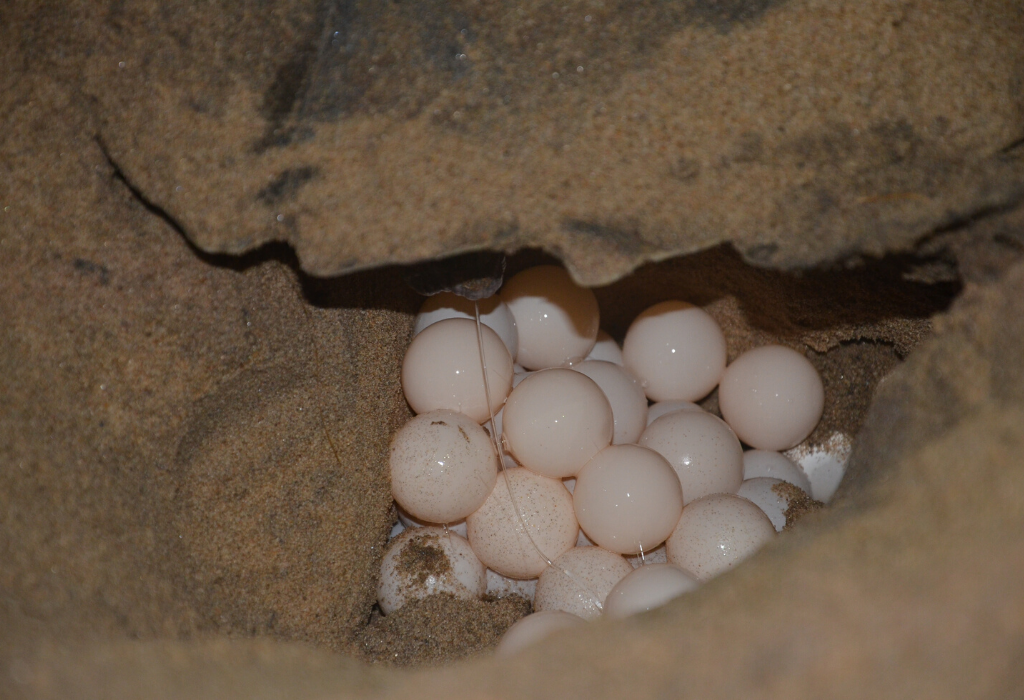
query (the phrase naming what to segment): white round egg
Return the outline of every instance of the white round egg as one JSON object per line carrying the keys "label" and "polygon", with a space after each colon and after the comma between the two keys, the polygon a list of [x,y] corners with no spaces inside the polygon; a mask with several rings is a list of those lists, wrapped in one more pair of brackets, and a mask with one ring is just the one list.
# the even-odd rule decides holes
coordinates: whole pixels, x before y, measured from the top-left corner
{"label": "white round egg", "polygon": [[576,284],[562,267],[543,265],[524,270],[507,281],[500,293],[501,299],[507,304],[515,319],[519,338],[519,350],[517,360],[525,369],[535,370],[561,366],[584,359],[594,347],[599,328],[599,312],[597,300],[592,291]]}
{"label": "white round egg", "polygon": [[[438,523],[426,521],[413,516],[396,503],[396,507],[398,519],[397,525],[401,526],[402,530],[428,526],[441,527],[446,527],[451,531],[465,538],[467,534],[466,524],[464,519],[447,523]],[[402,531],[400,529],[391,536],[396,536]]]}
{"label": "white round egg", "polygon": [[395,538],[405,530],[408,528],[400,521],[394,523],[391,530],[389,534],[389,541]]}
{"label": "white round egg", "polygon": [[[474,301],[450,292],[443,292],[428,297],[419,310],[414,323],[414,336],[436,322],[452,318],[475,319]],[[480,322],[492,329],[502,340],[514,361],[518,351],[518,335],[514,318],[507,305],[495,296],[479,300]]]}
{"label": "white round egg", "polygon": [[650,405],[648,409],[647,420],[647,425],[649,425],[662,416],[678,411],[702,412],[704,410],[698,405],[688,401],[662,401]]}
{"label": "white round egg", "polygon": [[[593,546],[594,544],[586,535],[581,528],[578,535],[575,547]],[[561,480],[570,493],[574,492],[576,481],[576,477],[568,477]]]}
{"label": "white round egg", "polygon": [[462,414],[447,410],[437,410],[415,416],[396,432],[390,447],[389,462],[393,497],[399,506],[415,518],[432,523],[452,523],[461,520],[481,506],[493,488],[497,477],[498,463],[492,442],[483,428]]}
{"label": "white round egg", "polygon": [[764,477],[755,477],[744,481],[736,494],[749,500],[759,507],[770,519],[777,532],[781,532],[785,527],[787,522],[786,513],[793,501],[799,498],[809,498],[808,494],[794,485],[776,478]]}
{"label": "white round egg", "polygon": [[678,411],[664,415],[646,428],[638,443],[661,454],[676,471],[683,489],[684,504],[706,495],[717,493],[735,493],[742,482],[743,470],[743,453],[741,444],[729,426],[716,416],[706,412]]}
{"label": "white round egg", "polygon": [[520,468],[522,465],[515,461],[514,457],[513,457],[503,450],[501,460],[503,469],[506,470]]}
{"label": "white round egg", "polygon": [[578,616],[558,610],[536,612],[521,619],[511,626],[502,637],[496,649],[496,656],[505,657],[511,656],[539,642],[553,633],[586,625],[586,621]]}
{"label": "white round egg", "polygon": [[522,580],[505,577],[490,569],[487,569],[487,596],[499,599],[515,595],[533,602],[537,583],[537,579]]}
{"label": "white round egg", "polygon": [[767,515],[751,501],[732,494],[713,494],[689,503],[684,509],[678,524],[666,544],[668,561],[693,574],[699,581],[704,582],[732,568],[750,556],[777,535],[775,529]]}
{"label": "white round egg", "polygon": [[548,369],[531,374],[512,391],[503,410],[503,436],[508,449],[524,467],[544,476],[559,478],[575,475],[591,457],[609,444],[614,434],[614,418],[611,406],[599,386],[587,376],[569,369]]}
{"label": "white round egg", "polygon": [[504,576],[524,580],[538,577],[548,564],[548,560],[553,560],[575,545],[579,529],[572,506],[572,496],[561,481],[541,476],[526,469],[511,469],[499,474],[494,488],[481,507],[467,518],[469,540],[476,554],[487,567]]}
{"label": "white round egg", "polygon": [[642,553],[626,556],[627,561],[632,565],[634,569],[645,565],[667,563],[667,554],[665,544],[663,544],[650,551],[646,550]]}
{"label": "white round egg", "polygon": [[[503,418],[504,408],[495,413],[493,426],[499,441],[503,434]],[[512,384],[513,389],[521,383],[525,378],[534,373],[523,370],[514,372]],[[490,432],[492,428],[491,420],[485,423],[485,428]]]}
{"label": "white round egg", "polygon": [[676,473],[666,459],[655,451],[635,445],[618,445],[605,448],[586,464],[577,477],[572,497],[578,522],[589,539],[601,547],[620,554],[632,554],[652,550],[666,540],[673,530],[683,509],[683,491]]}
{"label": "white round egg", "polygon": [[377,593],[378,602],[385,615],[392,613],[411,600],[420,599],[439,593],[448,593],[463,599],[479,599],[484,595],[487,585],[485,568],[464,538],[436,527],[422,527],[405,531],[389,543],[383,558]]}
{"label": "white round egg", "polygon": [[[485,422],[500,409],[510,390],[513,377],[512,360],[504,344],[495,332],[486,326],[481,327],[488,385],[485,390],[476,323],[466,319],[448,319],[432,324],[415,337],[406,352],[402,369],[402,387],[406,398],[413,411],[418,414],[440,409],[448,409],[466,414],[477,423]],[[490,397],[490,406],[486,400],[487,392]]]}
{"label": "white round egg", "polygon": [[620,580],[633,571],[632,566],[620,555],[595,546],[572,548],[554,561],[553,565],[545,569],[538,581],[534,603],[536,610],[559,610],[577,615],[588,620],[601,616],[606,596]]}
{"label": "white round egg", "polygon": [[612,410],[614,425],[613,444],[625,444],[636,443],[647,424],[648,402],[640,382],[622,367],[611,362],[596,360],[589,360],[573,365],[572,369],[586,375],[598,385],[608,400]]}
{"label": "white round egg", "polygon": [[523,371],[515,370],[513,376],[512,387],[515,388],[524,380],[529,376],[535,373],[534,371],[522,370]]}
{"label": "white round egg", "polygon": [[594,347],[584,360],[590,360],[607,361],[622,366],[623,362],[622,352],[618,344],[606,331],[599,330]]}
{"label": "white round egg", "polygon": [[502,435],[503,427],[503,409],[495,413],[493,420],[488,420],[484,422],[482,426],[489,435],[493,434],[500,440]]}
{"label": "white round egg", "polygon": [[800,467],[784,455],[778,452],[762,450],[749,450],[744,452],[743,459],[744,479],[747,480],[760,477],[770,477],[791,483],[807,493],[811,492],[811,484],[809,478]]}
{"label": "white round egg", "polygon": [[777,344],[754,348],[739,357],[725,370],[719,390],[719,405],[722,415],[743,442],[757,449],[779,451],[791,448],[803,441],[813,430],[822,416],[824,404],[824,390],[820,375],[807,358],[792,349]]}
{"label": "white round egg", "polygon": [[724,336],[717,322],[702,309],[681,301],[666,301],[648,308],[635,319],[627,331],[623,345],[624,366],[641,381],[649,398],[653,401],[668,401],[673,400],[696,401],[710,393],[718,383],[726,364],[726,345]]}
{"label": "white round egg", "polygon": [[608,594],[605,604],[605,614],[610,618],[617,619],[652,610],[684,594],[696,590],[700,583],[689,573],[674,565],[665,563],[651,563],[636,569],[619,581]]}
{"label": "white round egg", "polygon": [[841,431],[834,431],[824,440],[811,444],[805,441],[790,450],[786,451],[785,456],[795,462],[807,476],[810,483],[810,493],[814,499],[827,503],[832,499],[843,478],[852,450],[852,439]]}

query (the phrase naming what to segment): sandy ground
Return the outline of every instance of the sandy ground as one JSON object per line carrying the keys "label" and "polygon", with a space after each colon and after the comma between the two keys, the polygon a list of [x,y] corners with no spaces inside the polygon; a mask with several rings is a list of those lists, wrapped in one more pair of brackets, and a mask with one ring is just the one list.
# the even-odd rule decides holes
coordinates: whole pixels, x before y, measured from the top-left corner
{"label": "sandy ground", "polygon": [[[139,2],[54,8],[11,2],[0,14],[0,496],[0,687],[6,697],[408,697],[443,691],[469,697],[822,697],[1004,697],[1018,686],[1024,629],[1022,513],[1024,224],[1021,214],[1021,10],[1015,3],[900,4],[695,3],[650,7],[411,5],[317,5],[283,1],[260,16],[236,8]],[[505,665],[479,655],[521,609],[436,602],[408,612],[409,635],[373,614],[375,571],[393,518],[384,460],[389,436],[407,417],[397,373],[418,300],[395,263],[482,246],[529,250],[511,258],[513,269],[556,253],[597,290],[608,330],[617,336],[647,303],[680,296],[704,305],[725,327],[732,354],[770,339],[809,352],[830,395],[818,440],[836,427],[859,434],[848,479],[832,507],[809,517],[743,568],[659,613],[548,643]],[[399,651],[402,663],[478,658],[438,670],[398,671],[363,665]],[[235,258],[200,251],[247,250],[268,239],[290,241]],[[456,45],[470,69],[438,59]],[[372,265],[385,266],[336,278],[311,277]],[[581,51],[589,61],[580,75],[567,70]],[[783,272],[776,268],[838,261],[837,265]],[[334,45],[334,25],[346,27],[344,50]]]}

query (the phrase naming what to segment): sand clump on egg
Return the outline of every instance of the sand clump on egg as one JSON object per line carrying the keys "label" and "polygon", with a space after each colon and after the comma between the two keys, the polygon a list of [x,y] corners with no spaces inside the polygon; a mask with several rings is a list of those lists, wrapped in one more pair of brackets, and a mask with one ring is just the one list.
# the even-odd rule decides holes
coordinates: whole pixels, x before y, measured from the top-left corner
{"label": "sand clump on egg", "polygon": [[451,564],[441,548],[427,543],[418,543],[405,549],[399,559],[399,571],[408,576],[415,578],[421,584],[430,576],[440,577],[451,571]]}
{"label": "sand clump on egg", "polygon": [[789,501],[788,507],[783,514],[786,520],[785,530],[791,528],[802,518],[818,511],[825,507],[824,503],[814,499],[805,492],[797,487],[786,482],[773,485],[773,490],[787,497]]}

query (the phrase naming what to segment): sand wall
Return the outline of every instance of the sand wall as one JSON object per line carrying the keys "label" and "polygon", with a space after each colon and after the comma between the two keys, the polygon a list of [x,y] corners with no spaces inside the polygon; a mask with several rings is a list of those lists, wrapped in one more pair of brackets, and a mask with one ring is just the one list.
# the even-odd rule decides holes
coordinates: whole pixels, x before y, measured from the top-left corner
{"label": "sand wall", "polygon": [[[629,4],[316,3],[292,1],[252,8],[176,3],[9,3],[0,12],[0,689],[9,697],[403,697],[441,691],[480,697],[822,697],[1005,697],[1019,687],[1024,618],[1019,582],[1024,566],[1024,441],[1023,92],[1024,16],[1016,3],[764,2]],[[835,427],[859,433],[850,471],[834,506],[787,534],[741,569],[653,616],[591,627],[577,640],[555,640],[504,666],[486,657],[444,669],[401,672],[365,665],[376,566],[393,517],[383,458],[391,432],[407,417],[396,374],[418,301],[397,264],[483,247],[520,252],[513,266],[555,254],[596,290],[614,334],[646,303],[682,295],[707,306],[725,326],[733,353],[768,338],[812,351],[832,396],[818,439]]]}

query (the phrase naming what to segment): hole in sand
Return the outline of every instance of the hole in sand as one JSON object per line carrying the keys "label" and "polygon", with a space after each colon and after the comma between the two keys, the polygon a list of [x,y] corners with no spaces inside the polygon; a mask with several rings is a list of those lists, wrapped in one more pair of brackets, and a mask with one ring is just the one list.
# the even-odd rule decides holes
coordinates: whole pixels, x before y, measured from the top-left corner
{"label": "hole in sand", "polygon": [[[682,298],[704,308],[723,327],[730,361],[753,347],[775,342],[802,350],[821,375],[826,395],[822,420],[793,456],[807,470],[815,498],[828,502],[838,487],[845,462],[878,382],[898,365],[929,332],[931,316],[947,308],[961,288],[942,261],[926,261],[908,256],[893,256],[832,269],[790,272],[753,268],[726,246],[643,267],[614,284],[595,289],[601,312],[601,327],[620,343],[631,320],[644,309],[660,301]],[[208,534],[193,557],[199,577],[214,583],[193,589],[201,608],[207,610],[216,631],[311,639],[370,661],[404,665],[445,663],[489,648],[512,622],[530,611],[530,604],[517,596],[468,602],[444,594],[411,604],[385,617],[376,605],[359,630],[347,637],[323,638],[302,629],[310,614],[292,612],[285,627],[273,607],[284,604],[285,595],[265,595],[275,585],[265,565],[248,572],[233,551],[247,530],[236,527],[249,494],[274,489],[278,505],[267,523],[256,506],[249,530],[261,530],[277,521],[284,532],[294,528],[280,521],[288,517],[363,517],[358,508],[306,513],[316,493],[289,494],[283,483],[255,465],[284,461],[323,459],[324,450],[280,441],[269,447],[240,446],[204,435],[192,442],[187,462],[194,464],[198,455],[216,451],[208,462],[227,466],[213,489],[209,475],[188,477],[185,492],[192,494],[189,509],[193,527]],[[335,279],[300,277],[303,301],[320,324],[330,323],[331,314],[343,309],[385,309],[407,318],[409,327],[423,298],[407,288],[408,268],[391,267]],[[339,436],[344,454],[352,437],[338,433],[339,414],[356,407],[323,404],[306,386],[309,380],[282,368],[260,379],[280,399],[312,408],[310,422],[319,410],[326,431]],[[317,563],[332,557],[327,542],[311,548],[307,543],[291,565],[311,567],[304,577],[304,611],[335,606],[329,565],[318,570]],[[369,375],[360,380],[366,403],[355,410],[380,411],[397,427],[411,416],[400,395],[373,393],[385,378]],[[349,478],[351,468],[379,488],[383,459],[374,464],[325,467],[322,490],[331,491],[331,480]],[[506,278],[533,265],[558,262],[541,252],[527,251],[509,257]],[[279,405],[264,414],[234,418],[271,429]],[[366,525],[377,558],[385,540],[378,521]],[[397,372],[408,336],[404,336],[388,356],[392,372]],[[326,342],[329,334],[312,328],[321,356],[335,352]],[[718,414],[717,389],[699,403],[707,411]],[[375,585],[374,565],[369,565],[370,575],[361,576],[362,587]],[[276,543],[284,551],[293,545],[283,533]],[[236,452],[236,461],[222,453],[226,448]],[[229,596],[233,602],[227,615],[223,603]],[[267,621],[262,627],[252,621],[258,616]],[[234,506],[224,506],[225,496],[233,498]],[[216,411],[231,402],[220,399]],[[237,585],[252,596],[238,595]],[[319,358],[320,369],[331,360]],[[265,493],[252,502],[262,505]]]}

